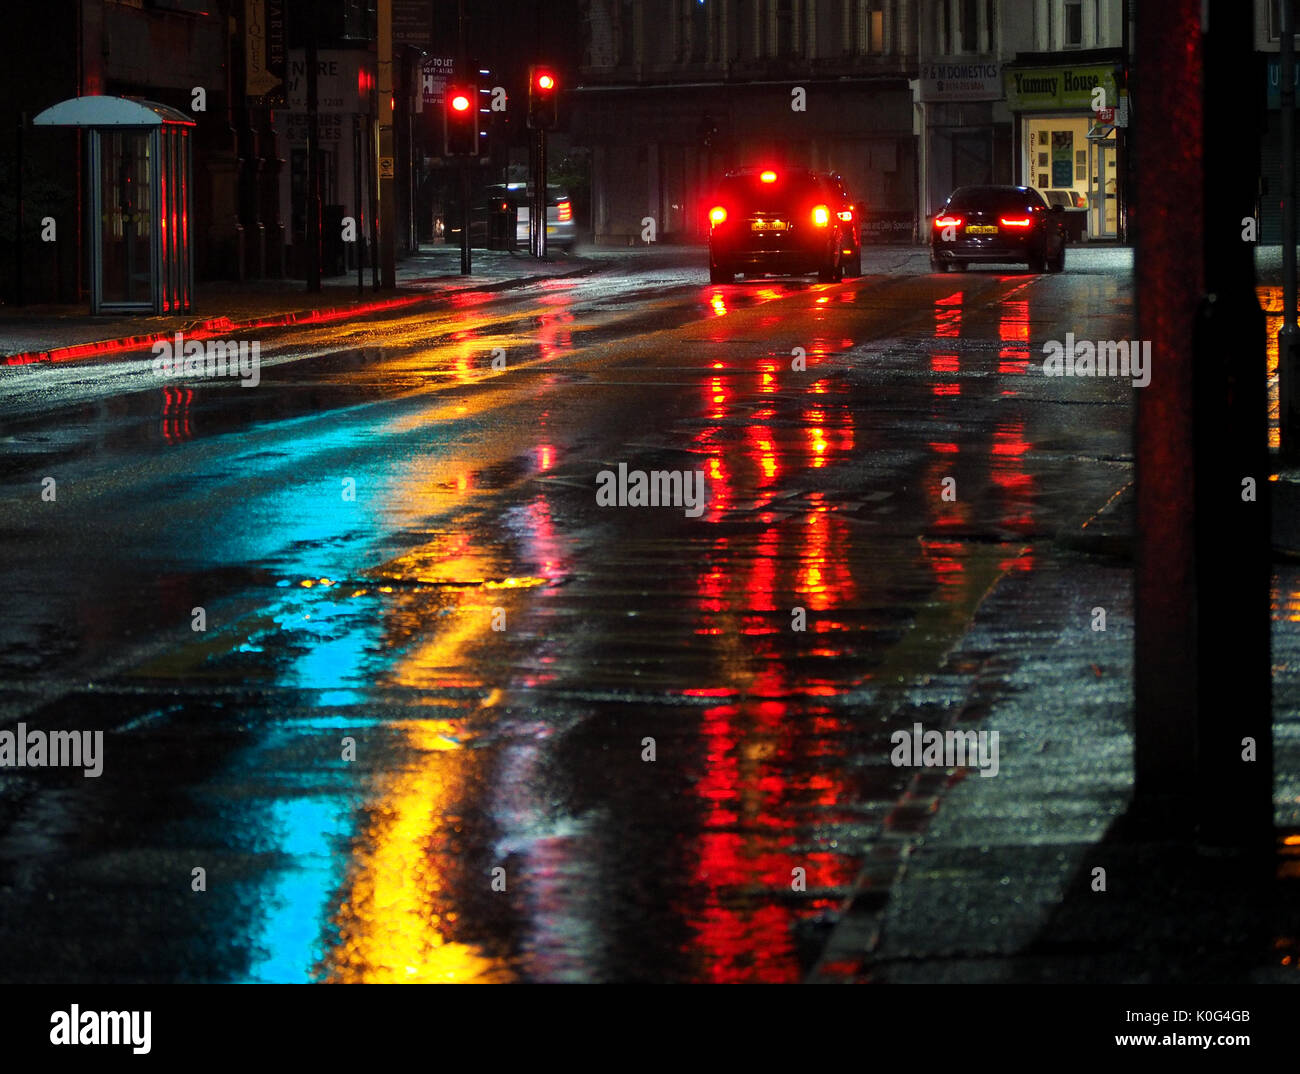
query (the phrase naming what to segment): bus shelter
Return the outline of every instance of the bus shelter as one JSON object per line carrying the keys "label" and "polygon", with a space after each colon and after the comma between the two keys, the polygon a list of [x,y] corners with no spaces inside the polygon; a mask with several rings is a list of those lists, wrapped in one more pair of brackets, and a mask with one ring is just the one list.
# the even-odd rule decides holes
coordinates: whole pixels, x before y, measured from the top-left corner
{"label": "bus shelter", "polygon": [[193,275],[191,220],[192,194],[192,119],[175,109],[155,102],[110,96],[85,96],[65,100],[37,114],[32,125],[83,128],[87,131],[87,232],[92,315],[102,312],[186,313],[192,309]]}

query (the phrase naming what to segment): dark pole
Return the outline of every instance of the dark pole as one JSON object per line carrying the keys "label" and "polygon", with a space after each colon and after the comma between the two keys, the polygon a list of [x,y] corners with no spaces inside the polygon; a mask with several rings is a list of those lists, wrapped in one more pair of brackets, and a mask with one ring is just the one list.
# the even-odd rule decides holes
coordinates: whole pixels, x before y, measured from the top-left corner
{"label": "dark pole", "polygon": [[[1252,216],[1258,182],[1258,135],[1256,125],[1244,122],[1234,136],[1234,153],[1204,152],[1204,235],[1205,297],[1198,312],[1194,357],[1195,503],[1197,702],[1197,780],[1201,842],[1271,852],[1273,835],[1271,659],[1271,550],[1265,322],[1257,300],[1253,244],[1242,241],[1241,221]],[[1253,7],[1234,0],[1209,0],[1201,41],[1204,58],[1203,146],[1214,146],[1224,115],[1249,116],[1257,105],[1255,89],[1241,75],[1253,61]],[[1288,313],[1294,324],[1295,218],[1291,191],[1285,192],[1293,230],[1282,238],[1291,260],[1292,292]],[[1248,740],[1255,745],[1249,760],[1244,759]]]}
{"label": "dark pole", "polygon": [[538,129],[538,162],[536,186],[536,196],[538,228],[538,258],[545,259],[547,255],[548,168],[547,153],[547,129]]}
{"label": "dark pole", "polygon": [[[461,227],[460,275],[471,275],[472,263],[470,241],[470,176],[468,159],[460,161]],[[466,79],[469,70],[467,57],[465,7],[464,0],[458,0],[458,50],[456,71],[459,79]],[[477,140],[477,117],[478,101],[471,101],[471,109],[474,115],[474,136]],[[477,75],[473,82],[477,83]]]}
{"label": "dark pole", "polygon": [[536,179],[538,171],[538,165],[540,130],[530,130],[529,143],[529,178],[533,185],[531,195],[528,200],[529,206],[529,254],[534,257],[538,256],[537,233],[536,188]]}
{"label": "dark pole", "polygon": [[372,290],[377,292],[381,285],[379,254],[379,234],[378,215],[379,189],[377,173],[378,137],[375,118],[376,99],[372,94],[371,101],[371,109],[366,118],[366,131],[367,153],[370,162],[368,188],[370,200],[371,240],[370,255],[372,274]]}
{"label": "dark pole", "polygon": [[1251,58],[1252,8],[1230,0],[1168,0],[1161,5],[1138,4],[1134,52],[1143,62],[1133,73],[1140,93],[1147,77],[1160,87],[1161,108],[1138,110],[1135,196],[1142,231],[1135,253],[1138,339],[1151,342],[1150,384],[1136,389],[1137,532],[1135,679],[1135,813],[1158,822],[1160,835],[1178,840],[1195,836],[1207,844],[1272,848],[1272,790],[1268,490],[1263,321],[1254,293],[1253,248],[1241,238],[1241,218],[1251,215],[1257,182],[1248,152],[1208,153],[1214,116],[1250,112],[1251,88],[1239,78]]}
{"label": "dark pole", "polygon": [[306,211],[307,265],[306,269],[307,291],[313,293],[321,291],[321,210],[318,93],[318,30],[319,4],[312,3],[311,25],[308,29],[306,48],[307,108],[308,115],[307,136],[308,193]]}
{"label": "dark pole", "polygon": [[1163,5],[1137,4],[1134,50],[1143,62],[1133,73],[1139,94],[1148,76],[1158,86],[1162,108],[1136,111],[1136,197],[1142,237],[1135,247],[1134,268],[1138,338],[1150,342],[1153,370],[1149,385],[1136,391],[1135,738],[1135,809],[1171,823],[1188,823],[1187,797],[1195,787],[1196,611],[1193,483],[1187,476],[1193,455],[1192,376],[1193,327],[1203,286],[1201,255],[1203,210],[1201,53],[1188,42],[1199,42],[1201,0],[1167,0]]}
{"label": "dark pole", "polygon": [[471,187],[469,165],[466,161],[462,160],[459,167],[461,211],[460,275],[471,275],[472,265],[470,242],[470,211],[469,204]]}
{"label": "dark pole", "polygon": [[20,306],[24,305],[24,272],[23,241],[25,226],[24,185],[24,131],[26,120],[26,113],[22,113],[19,118],[16,130],[16,163],[15,190],[17,213],[14,249],[14,261],[16,292],[16,305]]}
{"label": "dark pole", "polygon": [[363,258],[362,254],[364,247],[364,198],[362,186],[362,163],[363,141],[361,131],[361,114],[353,114],[354,193],[356,220],[356,232],[354,246],[354,252],[356,259],[357,287],[358,296],[364,292]]}
{"label": "dark pole", "polygon": [[1296,312],[1296,245],[1295,102],[1295,67],[1293,11],[1290,0],[1280,2],[1280,106],[1282,169],[1283,324],[1278,339],[1279,427],[1281,456],[1288,462],[1300,461],[1300,399],[1296,390],[1296,353],[1297,335]]}
{"label": "dark pole", "polygon": [[396,287],[396,154],[394,116],[395,91],[392,19],[392,0],[378,0],[377,10],[378,48],[377,64],[379,141],[378,218],[380,278],[385,291]]}

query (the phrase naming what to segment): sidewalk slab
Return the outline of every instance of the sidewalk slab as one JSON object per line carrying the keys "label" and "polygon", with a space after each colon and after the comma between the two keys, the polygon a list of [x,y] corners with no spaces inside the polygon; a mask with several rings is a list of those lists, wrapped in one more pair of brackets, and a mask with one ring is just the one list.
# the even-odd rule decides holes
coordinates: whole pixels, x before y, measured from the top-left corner
{"label": "sidewalk slab", "polygon": [[335,277],[323,282],[321,293],[309,294],[301,280],[265,280],[198,284],[194,310],[179,315],[89,316],[86,305],[7,308],[0,318],[0,363],[10,365],[93,357],[143,349],[180,331],[199,340],[220,333],[312,322],[323,323],[365,313],[380,312],[438,298],[464,289],[497,289],[536,278],[591,271],[596,262],[576,257],[539,262],[523,255],[490,251],[474,251],[472,276],[459,276],[459,250],[442,246],[404,259],[398,266],[396,291],[383,292],[372,289],[370,270],[365,270],[363,291],[358,292],[355,277]]}
{"label": "sidewalk slab", "polygon": [[[986,779],[973,769],[954,770],[926,825],[911,833],[893,832],[890,855],[899,865],[886,884],[873,884],[872,863],[865,867],[810,979],[820,983],[1300,982],[1300,628],[1300,563],[1276,563],[1273,640],[1275,859],[1264,860],[1188,846],[1162,826],[1136,821],[1128,814],[1133,782],[1132,684],[1133,677],[1132,485],[1127,485],[1086,525],[1043,549],[1032,572],[1009,572],[988,594],[948,663],[979,662],[976,685],[949,726],[1000,733],[1000,774]],[[1106,608],[1106,631],[1091,631],[1091,608]],[[1096,868],[1105,869],[1106,891],[1093,890]],[[889,897],[870,901],[873,885]]]}

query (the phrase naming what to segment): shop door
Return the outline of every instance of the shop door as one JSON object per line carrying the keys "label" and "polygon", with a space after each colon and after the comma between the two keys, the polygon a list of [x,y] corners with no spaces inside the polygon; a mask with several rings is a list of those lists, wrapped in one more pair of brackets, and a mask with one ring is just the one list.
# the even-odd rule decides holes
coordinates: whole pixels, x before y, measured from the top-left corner
{"label": "shop door", "polygon": [[1113,239],[1117,238],[1118,176],[1115,139],[1111,138],[1090,141],[1092,163],[1089,182],[1089,221],[1091,237],[1098,239]]}
{"label": "shop door", "polygon": [[992,183],[992,146],[989,132],[955,132],[951,138],[953,188],[970,185],[986,185]]}

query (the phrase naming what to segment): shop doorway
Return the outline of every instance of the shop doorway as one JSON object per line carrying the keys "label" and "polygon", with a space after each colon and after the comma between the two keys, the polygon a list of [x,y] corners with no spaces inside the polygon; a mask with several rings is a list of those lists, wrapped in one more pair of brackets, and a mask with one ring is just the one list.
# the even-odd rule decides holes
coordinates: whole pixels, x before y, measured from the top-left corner
{"label": "shop doorway", "polygon": [[986,185],[993,182],[991,135],[986,131],[974,132],[955,132],[951,139],[953,188],[971,185]]}
{"label": "shop doorway", "polygon": [[1096,127],[1088,134],[1090,153],[1088,201],[1089,207],[1089,232],[1094,239],[1118,239],[1118,183],[1117,144],[1113,127]]}

